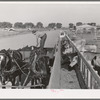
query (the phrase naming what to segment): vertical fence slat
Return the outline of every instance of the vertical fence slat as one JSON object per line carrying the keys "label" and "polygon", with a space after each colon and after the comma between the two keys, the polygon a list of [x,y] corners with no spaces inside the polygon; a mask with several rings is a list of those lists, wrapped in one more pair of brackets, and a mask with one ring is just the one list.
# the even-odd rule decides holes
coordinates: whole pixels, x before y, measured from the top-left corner
{"label": "vertical fence slat", "polygon": [[87,68],[86,77],[87,77],[86,82],[88,88],[88,70]]}
{"label": "vertical fence slat", "polygon": [[81,73],[82,71],[82,59],[80,57],[80,67],[79,65],[80,68]]}
{"label": "vertical fence slat", "polygon": [[90,87],[92,90],[92,75],[90,73]]}
{"label": "vertical fence slat", "polygon": [[88,88],[92,87],[91,86],[90,84],[91,80],[91,74],[89,70],[88,71]]}

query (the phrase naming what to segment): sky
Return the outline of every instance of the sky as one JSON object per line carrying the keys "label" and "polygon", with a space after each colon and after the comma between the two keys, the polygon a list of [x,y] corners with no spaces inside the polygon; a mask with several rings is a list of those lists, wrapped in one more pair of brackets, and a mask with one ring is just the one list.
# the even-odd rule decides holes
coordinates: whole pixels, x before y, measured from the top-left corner
{"label": "sky", "polygon": [[59,22],[62,23],[63,26],[68,26],[69,23],[73,23],[75,24],[77,22],[81,22],[85,23],[90,22],[97,22],[95,23],[100,24],[100,3],[98,4],[94,4],[84,3],[86,4],[78,3],[80,4],[74,3],[48,3],[50,2],[44,3],[42,2],[38,3],[34,2],[28,3],[22,2],[6,2],[4,3],[0,2],[0,22],[6,21],[9,22],[13,23],[18,22],[23,22],[23,23],[27,22],[31,22],[35,24],[35,26],[37,22],[41,22],[46,26],[49,24],[47,23],[55,22],[55,23]]}

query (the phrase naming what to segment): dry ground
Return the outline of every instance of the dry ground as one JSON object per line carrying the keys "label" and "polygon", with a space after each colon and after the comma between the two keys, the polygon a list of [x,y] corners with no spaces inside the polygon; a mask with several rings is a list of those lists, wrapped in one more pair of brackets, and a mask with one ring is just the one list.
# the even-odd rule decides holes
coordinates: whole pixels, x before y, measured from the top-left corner
{"label": "dry ground", "polygon": [[77,77],[76,76],[75,70],[69,71],[67,70],[67,66],[65,65],[61,66],[64,68],[61,68],[61,89],[80,89],[80,88]]}

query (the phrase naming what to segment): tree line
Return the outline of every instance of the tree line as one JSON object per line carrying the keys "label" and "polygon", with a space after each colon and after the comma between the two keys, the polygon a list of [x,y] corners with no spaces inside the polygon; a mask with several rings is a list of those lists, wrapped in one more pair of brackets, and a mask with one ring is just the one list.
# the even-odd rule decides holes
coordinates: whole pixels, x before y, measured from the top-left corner
{"label": "tree line", "polygon": [[[42,22],[37,22],[37,24],[35,26],[34,23],[30,22],[23,23],[21,22],[17,22],[13,24],[9,22],[0,22],[0,28],[13,28],[11,27],[16,28],[45,28],[43,24]],[[62,24],[60,23],[49,23],[47,27],[46,28],[56,28],[54,27],[58,28],[62,28]]]}
{"label": "tree line", "polygon": [[80,26],[85,24],[93,26],[96,26],[96,23],[95,22],[87,23],[77,22],[76,24],[70,23],[69,24],[69,28],[73,28],[76,29],[76,26]]}
{"label": "tree line", "polygon": [[[17,22],[13,24],[9,22],[0,22],[0,28],[12,28],[13,27],[14,28],[62,28],[62,23],[53,23],[53,22],[48,24],[46,27],[44,27],[43,23],[41,22],[37,22],[36,26],[34,23],[30,22],[23,23],[21,22]],[[77,22],[76,24],[70,23],[69,24],[69,28],[74,28],[75,30],[77,25],[78,26],[85,24],[81,22]],[[86,23],[89,25],[96,26],[96,23],[92,22],[90,23]]]}

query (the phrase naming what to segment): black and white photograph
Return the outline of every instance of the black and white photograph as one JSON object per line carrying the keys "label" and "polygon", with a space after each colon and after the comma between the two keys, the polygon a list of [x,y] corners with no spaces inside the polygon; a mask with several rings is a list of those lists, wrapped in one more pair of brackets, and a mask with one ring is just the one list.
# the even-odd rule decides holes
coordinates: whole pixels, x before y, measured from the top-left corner
{"label": "black and white photograph", "polygon": [[0,89],[15,89],[26,89],[37,90],[42,89],[49,90],[53,92],[62,92],[66,89],[74,90],[89,89],[100,89],[100,11],[99,13],[100,7],[100,3],[92,3],[88,2],[82,3],[83,2],[77,3],[78,2],[73,3],[67,2],[0,2]]}

